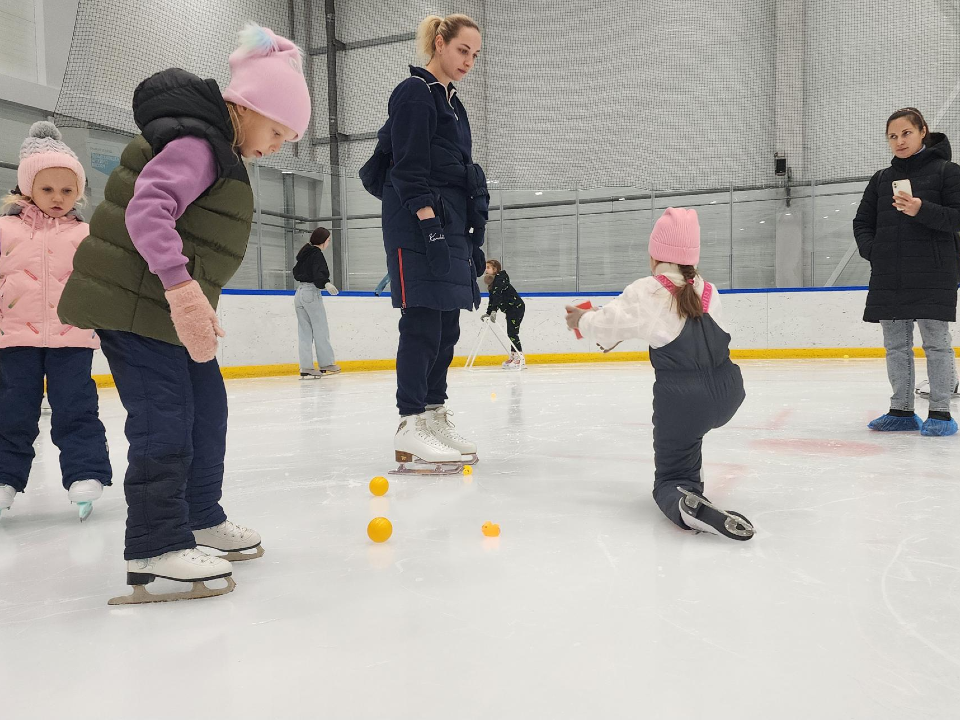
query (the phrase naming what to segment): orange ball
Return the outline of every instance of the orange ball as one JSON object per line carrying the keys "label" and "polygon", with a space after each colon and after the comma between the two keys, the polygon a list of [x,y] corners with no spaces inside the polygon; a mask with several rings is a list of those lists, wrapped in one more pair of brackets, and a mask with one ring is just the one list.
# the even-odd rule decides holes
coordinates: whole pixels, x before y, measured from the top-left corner
{"label": "orange ball", "polygon": [[392,535],[392,524],[387,518],[381,517],[372,519],[368,525],[367,532],[369,537],[373,542],[380,543],[387,541]]}
{"label": "orange ball", "polygon": [[489,537],[498,537],[500,534],[500,526],[489,521],[488,521],[483,524],[482,528],[482,532],[484,536]]}
{"label": "orange ball", "polygon": [[379,476],[374,478],[370,481],[369,488],[371,493],[376,496],[382,496],[386,494],[389,488],[389,483],[386,478]]}

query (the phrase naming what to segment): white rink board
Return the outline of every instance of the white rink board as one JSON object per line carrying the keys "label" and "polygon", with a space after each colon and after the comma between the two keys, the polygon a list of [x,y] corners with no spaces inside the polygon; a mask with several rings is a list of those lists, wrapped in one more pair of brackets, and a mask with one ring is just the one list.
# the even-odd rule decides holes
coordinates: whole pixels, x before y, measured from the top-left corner
{"label": "white rink board", "polygon": [[[746,292],[722,293],[723,323],[732,336],[733,349],[833,348],[882,348],[880,325],[861,321],[867,291],[844,291]],[[222,340],[219,361],[225,367],[297,363],[297,324],[292,295],[268,294],[224,294],[218,310],[227,337]],[[389,297],[342,295],[334,297],[323,296],[337,361],[379,360],[396,358],[399,311],[393,308]],[[525,296],[526,313],[520,333],[526,354],[564,354],[597,351],[585,342],[576,340],[563,323],[564,306],[589,300],[596,306],[612,300],[612,296]],[[479,312],[461,314],[461,340],[455,353],[459,356],[468,356],[482,328],[480,317],[486,305],[486,297]],[[648,349],[641,343],[623,343],[613,352],[634,352]],[[499,354],[501,348],[490,338],[480,354]],[[93,373],[108,374],[108,367],[98,352]],[[505,329],[503,317],[498,322]]]}

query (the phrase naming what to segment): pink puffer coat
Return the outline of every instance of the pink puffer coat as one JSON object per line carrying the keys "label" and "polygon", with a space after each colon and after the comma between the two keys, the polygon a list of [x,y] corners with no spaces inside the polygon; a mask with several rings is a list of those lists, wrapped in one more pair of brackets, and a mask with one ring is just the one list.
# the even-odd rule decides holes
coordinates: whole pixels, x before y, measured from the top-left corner
{"label": "pink puffer coat", "polygon": [[99,340],[93,331],[63,325],[58,318],[57,307],[63,288],[73,269],[73,259],[78,245],[89,233],[89,225],[72,216],[55,219],[46,215],[33,204],[21,204],[20,214],[0,217],[0,349],[23,346],[57,348],[66,347],[99,348]]}

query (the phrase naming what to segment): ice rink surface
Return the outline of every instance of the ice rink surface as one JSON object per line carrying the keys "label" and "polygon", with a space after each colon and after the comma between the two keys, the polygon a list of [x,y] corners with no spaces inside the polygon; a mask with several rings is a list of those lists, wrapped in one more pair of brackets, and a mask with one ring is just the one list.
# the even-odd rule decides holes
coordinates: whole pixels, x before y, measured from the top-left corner
{"label": "ice rink surface", "polygon": [[[386,497],[373,498],[366,484],[394,467],[391,439],[396,428],[393,373],[356,373],[315,381],[282,378],[228,381],[231,414],[224,504],[231,519],[262,533],[264,558],[233,566],[237,590],[221,598],[109,609],[107,599],[124,593],[123,410],[114,389],[100,393],[117,479],[82,526],[65,496],[45,415],[30,487],[0,521],[0,718],[375,718],[379,720],[484,718],[885,719],[960,718],[960,439],[870,433],[865,424],[887,408],[889,389],[882,360],[742,362],[749,397],[730,425],[708,436],[704,447],[708,498],[748,516],[758,531],[747,543],[682,532],[665,519],[652,501],[651,368],[645,364],[532,366],[522,373],[490,368],[451,371],[451,401],[458,431],[479,444],[481,460],[472,477],[392,477]],[[365,532],[374,516],[388,516],[395,530],[387,544],[374,545]],[[480,526],[487,520],[501,524],[501,538],[483,538]],[[186,588],[156,582],[152,591]]]}

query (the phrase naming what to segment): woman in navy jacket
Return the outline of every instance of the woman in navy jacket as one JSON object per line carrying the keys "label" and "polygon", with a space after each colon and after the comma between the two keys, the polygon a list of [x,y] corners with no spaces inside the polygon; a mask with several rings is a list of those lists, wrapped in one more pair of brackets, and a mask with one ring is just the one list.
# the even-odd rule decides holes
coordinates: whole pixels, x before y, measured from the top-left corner
{"label": "woman in navy jacket", "polygon": [[378,134],[378,151],[384,159],[385,173],[382,179],[382,227],[394,307],[401,309],[397,363],[397,404],[402,419],[394,442],[397,462],[420,461],[437,464],[435,471],[459,470],[461,461],[476,462],[476,446],[455,432],[444,403],[447,398],[447,373],[459,335],[459,312],[479,308],[480,294],[476,279],[484,273],[483,239],[489,198],[482,169],[472,162],[472,138],[467,114],[454,85],[472,69],[479,53],[482,38],[475,22],[462,14],[443,18],[430,16],[421,23],[417,36],[418,49],[430,60],[425,67],[410,67],[410,76],[396,87],[388,103],[389,118]]}

